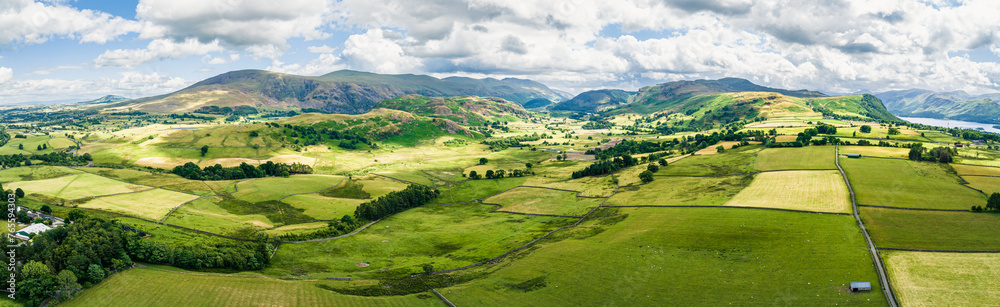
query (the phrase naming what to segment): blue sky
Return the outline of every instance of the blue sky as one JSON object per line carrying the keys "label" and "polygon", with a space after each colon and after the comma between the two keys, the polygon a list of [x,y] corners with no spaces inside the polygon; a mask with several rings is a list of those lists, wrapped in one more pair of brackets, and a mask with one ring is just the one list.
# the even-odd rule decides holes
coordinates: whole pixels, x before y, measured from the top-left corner
{"label": "blue sky", "polygon": [[435,76],[512,77],[532,79],[572,93],[601,88],[637,89],[642,86],[684,79],[742,77],[767,86],[838,93],[871,92],[915,88],[944,91],[963,90],[972,93],[995,92],[1000,88],[1000,7],[990,0],[886,0],[872,1],[850,0],[798,1],[772,0],[624,0],[620,1],[576,0],[550,1],[454,0],[418,1],[384,0],[217,0],[143,0],[137,1],[5,0],[0,6],[0,104],[30,101],[92,99],[111,93],[134,98],[171,92],[214,75],[238,69],[263,69],[291,74],[318,75],[342,69],[389,73],[431,74]]}

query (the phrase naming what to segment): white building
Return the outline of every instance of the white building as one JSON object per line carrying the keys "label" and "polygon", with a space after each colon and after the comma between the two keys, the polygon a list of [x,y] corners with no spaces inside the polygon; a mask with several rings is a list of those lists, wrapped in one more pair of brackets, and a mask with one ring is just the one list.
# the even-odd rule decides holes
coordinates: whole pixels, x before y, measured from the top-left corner
{"label": "white building", "polygon": [[41,233],[47,231],[51,229],[51,227],[45,225],[40,223],[36,223],[28,226],[20,230],[13,234],[14,237],[21,240],[26,241],[30,239],[29,236],[31,234],[36,234]]}

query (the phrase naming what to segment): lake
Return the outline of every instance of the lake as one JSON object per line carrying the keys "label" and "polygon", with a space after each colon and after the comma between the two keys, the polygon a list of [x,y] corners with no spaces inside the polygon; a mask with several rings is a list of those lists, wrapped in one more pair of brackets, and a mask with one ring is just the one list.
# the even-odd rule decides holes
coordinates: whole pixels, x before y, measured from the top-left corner
{"label": "lake", "polygon": [[899,117],[899,118],[910,122],[941,127],[952,128],[965,128],[970,129],[983,128],[985,132],[1000,133],[1000,129],[993,128],[993,124],[980,123],[956,120],[926,118],[908,117]]}

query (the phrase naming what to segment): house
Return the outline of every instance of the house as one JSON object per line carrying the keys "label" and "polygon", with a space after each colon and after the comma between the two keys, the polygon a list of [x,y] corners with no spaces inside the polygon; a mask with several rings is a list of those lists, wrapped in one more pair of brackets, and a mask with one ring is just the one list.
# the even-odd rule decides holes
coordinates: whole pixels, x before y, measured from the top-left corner
{"label": "house", "polygon": [[859,154],[847,154],[847,157],[850,158],[857,159],[861,158],[861,155]]}
{"label": "house", "polygon": [[39,223],[35,223],[28,226],[11,235],[20,240],[27,241],[31,238],[28,235],[41,233],[50,230],[51,228],[43,224]]}
{"label": "house", "polygon": [[851,292],[867,291],[871,291],[871,283],[869,282],[850,282]]}
{"label": "house", "polygon": [[963,144],[961,143],[955,143],[954,146],[958,148],[962,148],[963,146]]}

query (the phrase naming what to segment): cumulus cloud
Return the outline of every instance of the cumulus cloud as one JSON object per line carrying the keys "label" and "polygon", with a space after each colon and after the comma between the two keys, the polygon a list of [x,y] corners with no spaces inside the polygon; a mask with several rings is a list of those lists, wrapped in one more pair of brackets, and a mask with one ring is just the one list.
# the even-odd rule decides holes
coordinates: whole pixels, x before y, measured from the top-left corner
{"label": "cumulus cloud", "polygon": [[140,23],[102,12],[87,10],[79,10],[59,2],[46,3],[29,0],[9,0],[0,2],[0,37],[0,45],[8,45],[12,43],[35,44],[43,43],[52,38],[67,38],[77,40],[83,43],[105,43],[127,33],[138,32],[141,28]]}
{"label": "cumulus cloud", "polygon": [[[91,80],[81,79],[74,80],[56,79],[41,79],[13,80],[6,83],[0,89],[0,101],[14,103],[32,101],[40,101],[99,97],[105,95],[112,94],[135,98],[161,94],[165,92],[179,90],[190,83],[182,78],[165,76],[158,73],[123,72],[116,78],[99,78]],[[2,80],[4,68],[0,68],[0,80]]]}
{"label": "cumulus cloud", "polygon": [[277,72],[300,75],[320,75],[347,68],[347,66],[342,63],[342,59],[339,57],[330,53],[324,53],[326,54],[321,54],[315,59],[303,64],[294,63],[290,65],[278,60],[273,61],[271,66],[267,67],[267,70]]}
{"label": "cumulus cloud", "polygon": [[146,48],[142,49],[125,49],[107,50],[97,58],[94,62],[98,67],[108,66],[112,66],[128,68],[134,68],[141,64],[153,61],[167,59],[177,59],[193,55],[198,55],[225,50],[220,45],[218,41],[213,41],[209,43],[202,43],[192,37],[183,41],[178,42],[168,39],[157,39],[150,42]]}
{"label": "cumulus cloud", "polygon": [[334,47],[330,47],[324,44],[325,45],[319,46],[311,46],[307,47],[307,50],[311,53],[331,53],[335,52],[338,48]]}
{"label": "cumulus cloud", "polygon": [[11,68],[4,67],[0,67],[0,84],[3,84],[9,81],[13,78],[13,72]]}
{"label": "cumulus cloud", "polygon": [[372,29],[362,34],[352,35],[346,40],[344,50],[341,55],[351,67],[378,73],[387,73],[391,74],[415,71],[422,66],[420,60],[415,57],[408,55],[400,44],[407,41],[398,33],[392,31],[377,29]]}

